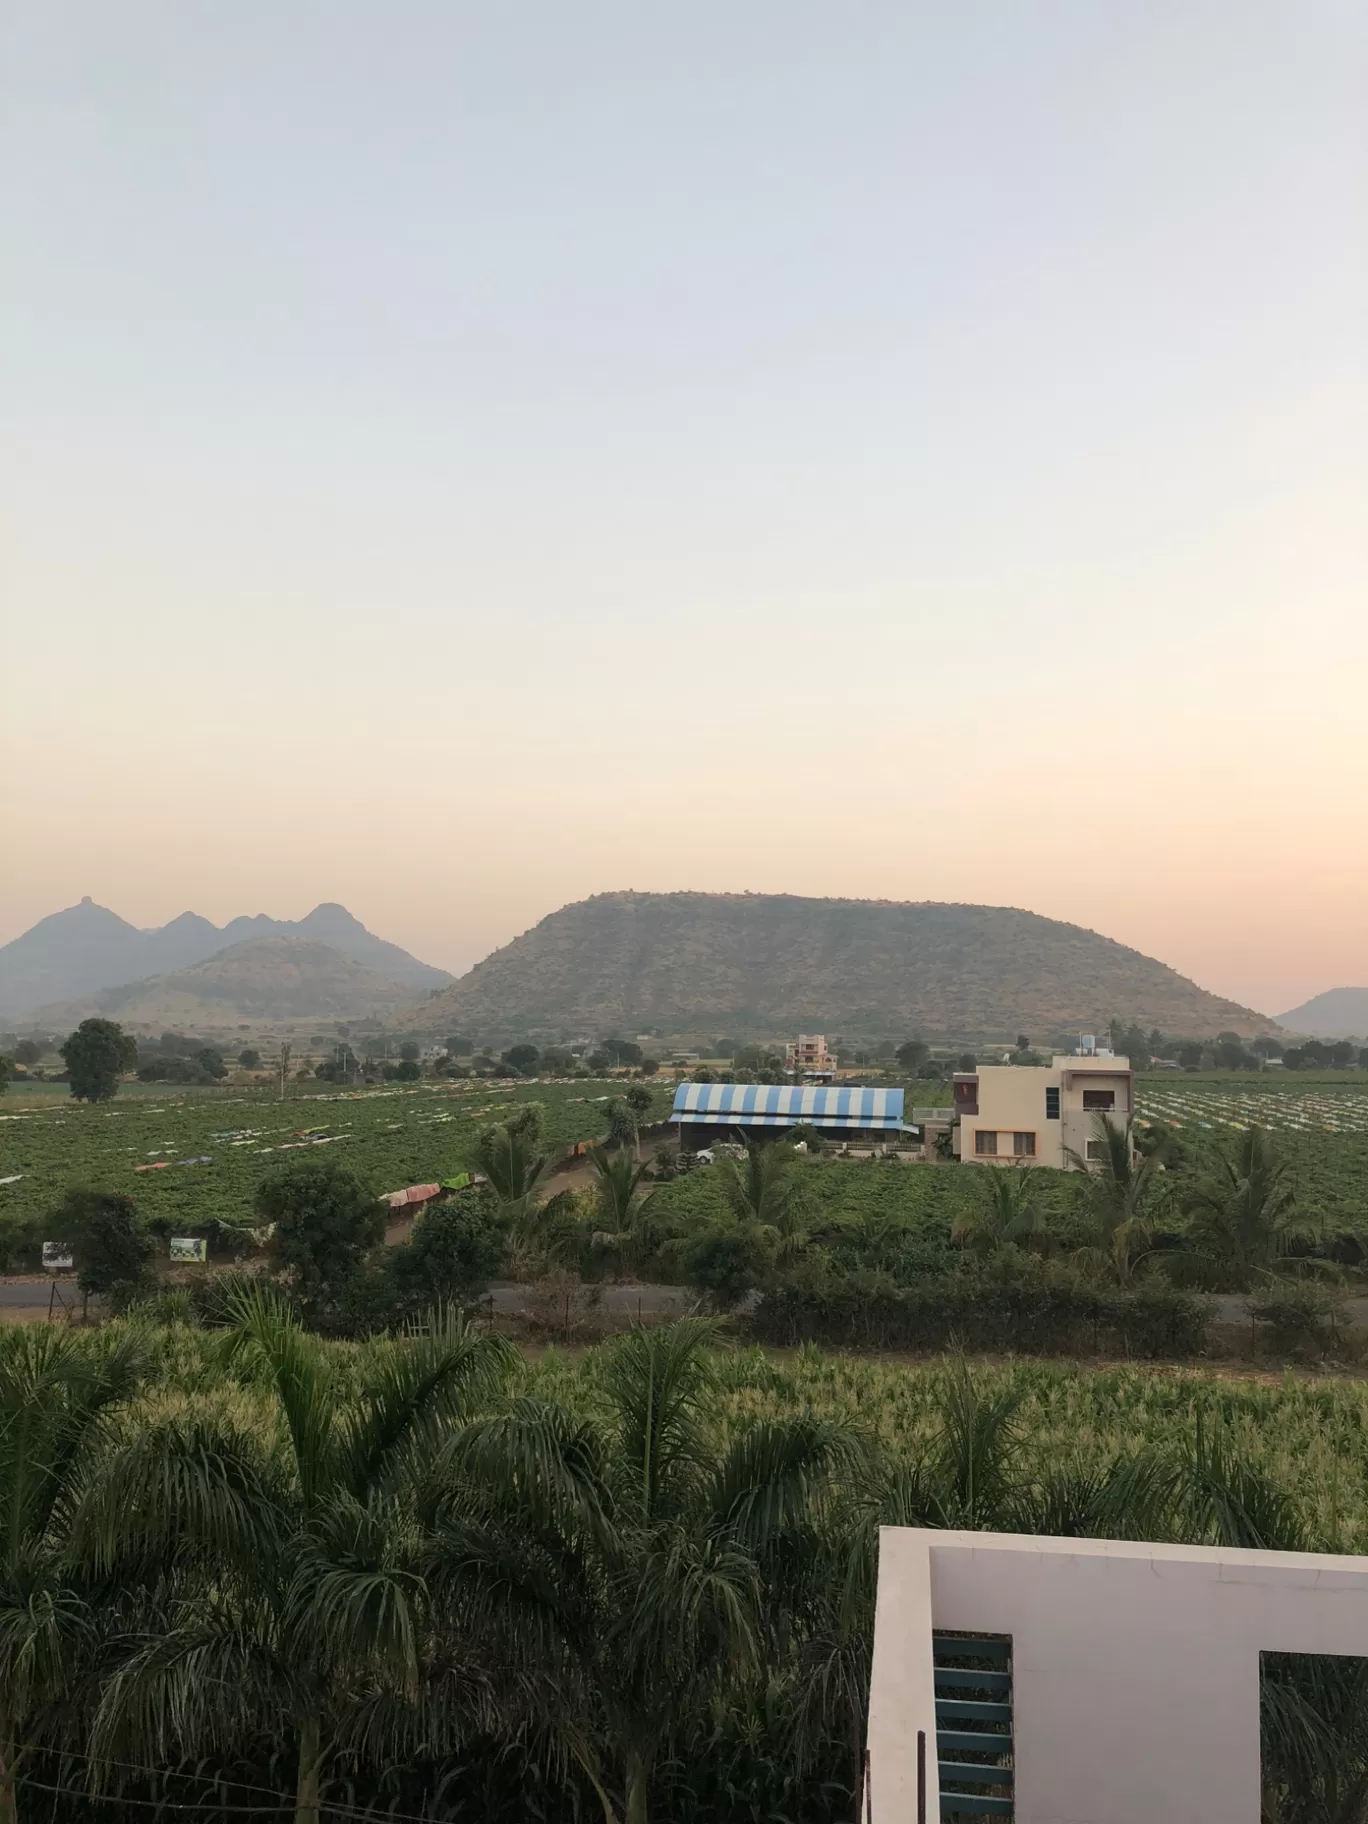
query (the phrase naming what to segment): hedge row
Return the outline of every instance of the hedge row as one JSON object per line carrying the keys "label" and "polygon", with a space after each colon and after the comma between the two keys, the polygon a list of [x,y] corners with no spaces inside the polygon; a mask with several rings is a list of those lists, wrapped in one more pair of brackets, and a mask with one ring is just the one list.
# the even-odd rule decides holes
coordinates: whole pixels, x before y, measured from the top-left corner
{"label": "hedge row", "polygon": [[1117,1354],[1150,1359],[1195,1356],[1205,1351],[1209,1316],[1203,1300],[1162,1285],[1131,1291],[1098,1288],[1074,1280],[1018,1284],[936,1278],[897,1288],[866,1289],[855,1285],[782,1286],[765,1291],[750,1319],[756,1340],[781,1347],[813,1342],[834,1346],[921,1350],[961,1347],[967,1350],[1070,1356]]}

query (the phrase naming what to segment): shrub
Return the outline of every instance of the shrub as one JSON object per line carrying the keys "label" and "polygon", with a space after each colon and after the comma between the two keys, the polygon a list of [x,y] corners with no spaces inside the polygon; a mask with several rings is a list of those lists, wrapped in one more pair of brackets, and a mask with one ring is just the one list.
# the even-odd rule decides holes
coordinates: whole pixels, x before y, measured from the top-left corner
{"label": "shrub", "polygon": [[1281,1358],[1316,1359],[1341,1352],[1344,1341],[1341,1301],[1322,1286],[1306,1282],[1289,1281],[1277,1285],[1252,1304],[1251,1311],[1255,1320],[1266,1327],[1264,1339],[1270,1351]]}
{"label": "shrub", "polygon": [[998,1259],[992,1270],[925,1279],[899,1287],[882,1275],[788,1276],[765,1291],[750,1322],[758,1341],[787,1346],[811,1341],[837,1346],[931,1350],[957,1346],[969,1350],[1076,1356],[1112,1352],[1149,1358],[1196,1355],[1205,1348],[1207,1315],[1200,1300],[1157,1283],[1132,1292],[1097,1287],[1065,1266]]}

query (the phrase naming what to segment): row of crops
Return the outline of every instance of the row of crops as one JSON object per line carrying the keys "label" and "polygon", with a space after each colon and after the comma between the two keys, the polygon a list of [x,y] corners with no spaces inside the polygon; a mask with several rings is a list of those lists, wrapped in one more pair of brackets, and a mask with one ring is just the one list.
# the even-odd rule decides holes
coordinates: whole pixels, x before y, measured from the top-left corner
{"label": "row of crops", "polygon": [[[582,1082],[570,1085],[480,1083],[343,1091],[278,1101],[264,1093],[165,1096],[152,1100],[119,1097],[112,1105],[85,1105],[66,1100],[0,1109],[0,1219],[43,1214],[72,1184],[93,1185],[130,1194],[148,1219],[169,1218],[191,1231],[215,1220],[237,1225],[250,1216],[256,1184],[268,1171],[326,1148],[322,1156],[342,1158],[382,1192],[444,1177],[466,1166],[475,1135],[523,1102],[541,1104],[545,1144],[554,1152],[602,1134],[613,1084]],[[654,1118],[664,1117],[669,1094],[660,1090]]]}
{"label": "row of crops", "polygon": [[1174,1127],[1193,1126],[1204,1129],[1243,1128],[1257,1124],[1279,1132],[1368,1134],[1368,1087],[1267,1088],[1261,1085],[1197,1083],[1190,1085],[1165,1081],[1158,1084],[1142,1083],[1138,1097],[1141,1119],[1165,1122]]}

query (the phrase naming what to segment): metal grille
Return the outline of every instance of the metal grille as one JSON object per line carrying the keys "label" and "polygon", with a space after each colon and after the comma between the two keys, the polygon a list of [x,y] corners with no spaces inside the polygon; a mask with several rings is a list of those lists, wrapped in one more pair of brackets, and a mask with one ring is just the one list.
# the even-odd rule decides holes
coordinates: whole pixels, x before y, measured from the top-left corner
{"label": "metal grille", "polygon": [[1012,1644],[1010,1636],[934,1632],[933,1647],[940,1811],[942,1819],[1011,1819],[1014,1815],[1012,1692]]}

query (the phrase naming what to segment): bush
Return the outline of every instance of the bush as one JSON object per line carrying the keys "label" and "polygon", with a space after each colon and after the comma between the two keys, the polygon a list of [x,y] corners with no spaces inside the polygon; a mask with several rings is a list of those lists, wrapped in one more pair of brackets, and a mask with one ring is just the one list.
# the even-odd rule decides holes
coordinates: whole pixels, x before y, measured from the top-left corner
{"label": "bush", "polygon": [[757,1341],[788,1346],[806,1342],[885,1349],[936,1350],[959,1346],[969,1351],[1081,1356],[1115,1352],[1149,1359],[1200,1354],[1206,1345],[1207,1314],[1200,1300],[1159,1284],[1130,1292],[1098,1287],[1064,1266],[1027,1260],[1005,1264],[999,1257],[992,1270],[924,1279],[899,1287],[883,1275],[789,1275],[765,1291],[750,1322]]}
{"label": "bush", "polygon": [[750,1232],[741,1226],[708,1230],[692,1241],[683,1254],[682,1264],[685,1283],[703,1295],[716,1310],[731,1310],[758,1286],[766,1264],[764,1252]]}
{"label": "bush", "polygon": [[1250,1307],[1253,1318],[1266,1327],[1262,1338],[1270,1352],[1284,1359],[1314,1360],[1342,1352],[1345,1340],[1341,1300],[1319,1285],[1305,1282],[1286,1282],[1275,1287]]}

